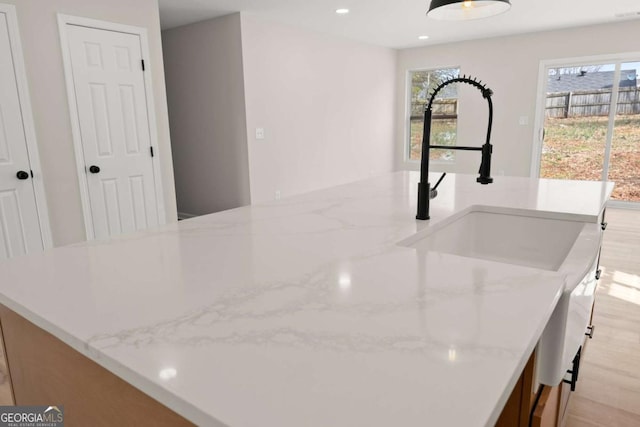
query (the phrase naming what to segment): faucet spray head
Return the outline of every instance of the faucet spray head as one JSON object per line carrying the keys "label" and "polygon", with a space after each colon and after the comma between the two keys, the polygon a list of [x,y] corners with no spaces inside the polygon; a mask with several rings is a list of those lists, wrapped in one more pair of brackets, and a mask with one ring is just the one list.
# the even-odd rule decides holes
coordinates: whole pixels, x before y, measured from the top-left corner
{"label": "faucet spray head", "polygon": [[493,182],[493,178],[491,176],[491,163],[492,145],[487,142],[482,147],[481,153],[482,157],[480,166],[479,171],[480,176],[475,180],[479,183],[484,185],[489,184]]}

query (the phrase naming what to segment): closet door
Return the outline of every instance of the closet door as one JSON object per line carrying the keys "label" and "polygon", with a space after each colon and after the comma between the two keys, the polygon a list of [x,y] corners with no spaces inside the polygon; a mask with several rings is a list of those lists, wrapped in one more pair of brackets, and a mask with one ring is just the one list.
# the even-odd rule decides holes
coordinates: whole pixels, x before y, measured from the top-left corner
{"label": "closet door", "polygon": [[0,9],[0,179],[0,260],[43,250],[44,246],[39,218],[31,163],[27,146],[23,108],[19,93],[16,66],[16,52],[12,47],[8,13]]}

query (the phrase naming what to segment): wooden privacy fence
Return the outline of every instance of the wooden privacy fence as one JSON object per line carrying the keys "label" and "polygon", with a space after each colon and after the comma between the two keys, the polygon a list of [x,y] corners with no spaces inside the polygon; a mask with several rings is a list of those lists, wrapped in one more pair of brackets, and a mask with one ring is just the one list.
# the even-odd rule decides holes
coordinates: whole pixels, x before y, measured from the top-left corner
{"label": "wooden privacy fence", "polygon": [[[435,99],[432,105],[432,115],[433,119],[453,119],[457,118],[458,108],[458,99]],[[410,120],[422,120],[424,117],[424,110],[426,106],[426,103],[416,103],[411,105],[411,111]]]}
{"label": "wooden privacy fence", "polygon": [[[612,93],[611,89],[602,89],[597,90],[547,93],[545,113],[546,117],[559,118],[564,118],[582,116],[608,116],[609,114]],[[619,91],[616,113],[622,115],[640,114],[640,90],[635,87],[630,88],[620,88]]]}

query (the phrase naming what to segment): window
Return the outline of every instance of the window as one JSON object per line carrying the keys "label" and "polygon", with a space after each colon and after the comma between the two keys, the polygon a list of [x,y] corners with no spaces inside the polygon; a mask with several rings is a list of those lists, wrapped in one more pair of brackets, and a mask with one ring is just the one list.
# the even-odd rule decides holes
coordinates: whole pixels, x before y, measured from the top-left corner
{"label": "window", "polygon": [[[444,81],[459,76],[459,68],[442,68],[444,69],[410,71],[409,76],[411,81],[410,98],[409,140],[407,158],[411,161],[419,161],[421,157],[421,151],[423,132],[424,109],[433,90]],[[458,101],[457,84],[444,87],[438,94],[432,106],[431,144],[456,146]],[[448,162],[453,162],[455,150],[430,150],[430,159]]]}

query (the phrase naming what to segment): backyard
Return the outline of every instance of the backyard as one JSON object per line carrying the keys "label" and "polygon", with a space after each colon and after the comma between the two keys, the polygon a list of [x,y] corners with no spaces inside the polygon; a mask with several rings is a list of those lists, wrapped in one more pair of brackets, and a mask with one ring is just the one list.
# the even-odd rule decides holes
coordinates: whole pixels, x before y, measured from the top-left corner
{"label": "backyard", "polygon": [[[601,180],[608,121],[608,117],[575,117],[571,118],[546,118],[544,145],[541,161],[540,176],[550,178],[588,180]],[[629,115],[616,117],[614,129],[609,174],[609,180],[616,182],[613,199],[640,202],[640,115]]]}
{"label": "backyard", "polygon": [[[431,143],[434,145],[455,145],[456,141],[457,119],[433,119],[431,126]],[[411,137],[410,160],[421,160],[421,151],[423,128],[423,119],[411,120]],[[446,151],[444,150],[430,150],[430,160],[445,160],[450,161],[454,159],[455,153],[453,150]]]}
{"label": "backyard", "polygon": [[[545,136],[541,164],[540,176],[547,178],[585,180],[601,180],[608,122],[608,117],[591,117],[547,118],[545,125]],[[609,180],[616,182],[613,199],[640,202],[640,115],[618,115],[615,121],[610,162]],[[451,145],[455,144],[456,120],[434,120],[432,124],[432,144]],[[422,137],[422,120],[411,120],[411,144],[410,159],[420,160]],[[454,151],[434,150],[430,153],[431,160],[453,160]]]}

